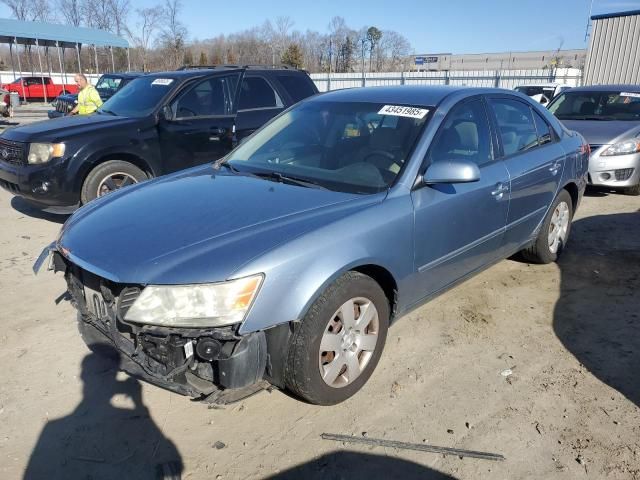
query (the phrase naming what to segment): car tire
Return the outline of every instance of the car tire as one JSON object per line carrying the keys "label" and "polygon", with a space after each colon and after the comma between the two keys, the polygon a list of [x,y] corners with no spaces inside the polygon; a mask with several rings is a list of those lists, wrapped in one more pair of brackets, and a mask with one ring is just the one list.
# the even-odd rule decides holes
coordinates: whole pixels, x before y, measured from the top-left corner
{"label": "car tire", "polygon": [[543,222],[537,237],[533,244],[521,252],[523,258],[530,263],[546,264],[557,261],[563,250],[569,238],[573,213],[573,204],[572,199],[568,191],[563,189],[557,196],[551,206]]}
{"label": "car tire", "polygon": [[298,397],[310,403],[320,405],[334,405],[351,397],[366,383],[378,363],[384,347],[389,323],[390,307],[388,299],[379,284],[370,277],[351,270],[340,277],[314,302],[301,322],[295,324],[289,347],[285,376],[285,383],[288,390]]}
{"label": "car tire", "polygon": [[81,192],[81,203],[85,204],[94,199],[105,194],[131,184],[138,183],[147,179],[147,175],[139,168],[131,163],[119,160],[111,160],[98,165],[89,173],[84,182]]}
{"label": "car tire", "polygon": [[627,195],[636,196],[640,195],[640,182],[634,186],[630,187],[624,189],[624,193]]}

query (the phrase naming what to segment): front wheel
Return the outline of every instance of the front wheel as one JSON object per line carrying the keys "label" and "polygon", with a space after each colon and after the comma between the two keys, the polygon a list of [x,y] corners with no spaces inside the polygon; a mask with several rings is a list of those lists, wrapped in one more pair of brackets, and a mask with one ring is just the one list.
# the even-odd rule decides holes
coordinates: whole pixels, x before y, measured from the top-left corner
{"label": "front wheel", "polygon": [[286,387],[294,394],[311,403],[321,405],[331,405],[339,403],[354,395],[368,380],[379,361],[386,339],[390,312],[389,301],[378,283],[366,275],[351,271],[343,275],[318,298],[300,323],[296,325],[290,346],[285,375]]}
{"label": "front wheel", "polygon": [[567,191],[563,189],[557,196],[547,214],[545,218],[535,241],[532,245],[521,252],[524,259],[530,262],[544,264],[551,263],[557,260],[561,254],[568,240],[570,232],[573,215],[573,203],[571,197]]}
{"label": "front wheel", "polygon": [[625,194],[633,196],[639,196],[640,194],[640,182],[634,186],[625,188],[624,191]]}
{"label": "front wheel", "polygon": [[83,205],[94,199],[119,189],[142,181],[147,179],[146,175],[141,169],[129,162],[117,160],[112,160],[103,163],[94,168],[86,178],[81,191],[81,200]]}

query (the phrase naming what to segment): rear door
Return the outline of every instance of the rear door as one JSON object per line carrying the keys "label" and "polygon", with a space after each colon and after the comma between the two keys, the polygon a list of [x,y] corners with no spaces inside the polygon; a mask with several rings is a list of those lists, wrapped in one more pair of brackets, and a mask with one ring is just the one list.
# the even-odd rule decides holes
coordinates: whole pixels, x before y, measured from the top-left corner
{"label": "rear door", "polygon": [[476,162],[480,171],[480,180],[476,182],[423,186],[413,191],[415,246],[415,266],[418,272],[419,281],[413,294],[415,301],[438,291],[469,273],[500,258],[509,203],[509,179],[506,167],[495,153],[496,145],[484,100],[477,96],[459,103],[451,109],[433,140],[426,159],[424,168],[433,163],[454,160],[466,160]]}
{"label": "rear door", "polygon": [[236,123],[236,128],[237,140],[239,141],[248,136],[263,125],[269,120],[283,111],[285,106],[282,96],[277,90],[267,76],[258,72],[246,71],[238,95],[238,107]]}
{"label": "rear door", "polygon": [[499,135],[500,152],[511,177],[511,198],[505,236],[505,246],[510,251],[516,250],[533,238],[536,228],[542,221],[559,188],[566,154],[559,141],[559,137],[539,113],[526,102],[511,96],[493,96],[488,100]]}
{"label": "rear door", "polygon": [[161,148],[162,148],[166,173],[213,161],[223,156],[232,149],[234,140],[234,96],[241,73],[211,76],[200,79],[186,86],[170,104],[173,117],[171,120],[163,119],[159,122],[158,128]]}

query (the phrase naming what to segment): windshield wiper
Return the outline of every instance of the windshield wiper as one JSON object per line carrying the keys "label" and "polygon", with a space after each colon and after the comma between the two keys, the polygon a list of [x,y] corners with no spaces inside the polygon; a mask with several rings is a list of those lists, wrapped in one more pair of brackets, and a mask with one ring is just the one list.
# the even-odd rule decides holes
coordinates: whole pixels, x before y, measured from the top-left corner
{"label": "windshield wiper", "polygon": [[324,190],[328,190],[328,188],[316,182],[311,180],[307,180],[282,174],[283,173],[272,171],[266,172],[255,172],[251,174],[257,177],[275,181],[282,183],[292,184],[309,188],[315,188]]}
{"label": "windshield wiper", "polygon": [[114,112],[110,110],[104,109],[98,109],[98,113],[103,113],[108,114],[113,116],[117,116],[118,115]]}

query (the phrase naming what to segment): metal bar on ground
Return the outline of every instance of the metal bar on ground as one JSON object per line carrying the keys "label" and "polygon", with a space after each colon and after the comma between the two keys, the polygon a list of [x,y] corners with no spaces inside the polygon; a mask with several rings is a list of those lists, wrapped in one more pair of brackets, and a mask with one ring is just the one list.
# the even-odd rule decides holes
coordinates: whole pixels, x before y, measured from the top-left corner
{"label": "metal bar on ground", "polygon": [[58,55],[60,71],[61,76],[63,79],[63,84],[67,84],[66,80],[66,76],[64,76],[63,71],[64,71],[63,67],[63,63],[60,50],[59,42],[57,40],[56,42],[56,46]]}
{"label": "metal bar on ground", "polygon": [[42,65],[40,49],[38,39],[35,39],[35,44],[38,58],[41,77],[41,81],[43,90],[43,94],[45,103],[47,103],[48,102],[45,81],[44,77],[42,75],[43,69]]}
{"label": "metal bar on ground", "polygon": [[97,47],[98,46],[94,45],[94,50],[95,62],[95,66],[96,68],[95,73],[98,74],[99,68],[98,64]]}
{"label": "metal bar on ground", "polygon": [[336,434],[322,433],[321,438],[325,440],[330,440],[351,443],[359,443],[374,446],[378,446],[401,449],[421,451],[446,455],[452,455],[462,457],[468,457],[496,461],[504,461],[505,457],[500,454],[491,453],[437,446],[425,444],[419,444],[387,440]]}
{"label": "metal bar on ground", "polygon": [[12,51],[13,44],[11,43],[9,43],[10,49],[10,54],[12,69],[13,73],[14,81],[16,80],[16,74],[13,55],[13,49]]}

